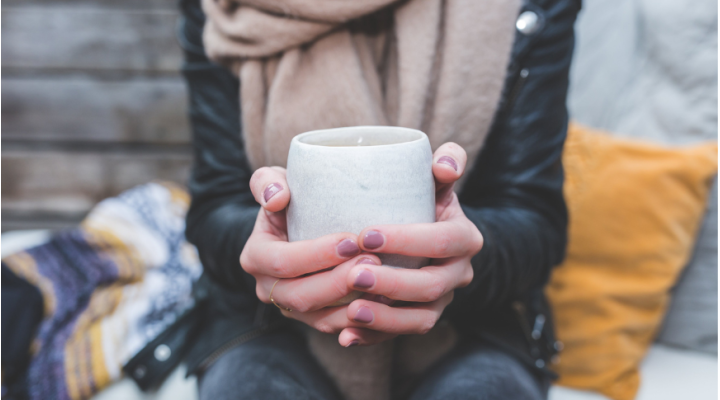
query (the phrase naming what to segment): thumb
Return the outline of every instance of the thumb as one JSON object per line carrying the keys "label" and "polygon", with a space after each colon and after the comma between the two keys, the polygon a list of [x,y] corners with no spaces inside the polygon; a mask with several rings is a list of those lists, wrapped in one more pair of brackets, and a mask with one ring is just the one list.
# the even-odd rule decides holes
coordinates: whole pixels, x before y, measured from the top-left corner
{"label": "thumb", "polygon": [[279,167],[264,167],[255,171],[252,176],[250,182],[251,190],[256,201],[266,210],[272,212],[277,212],[282,210],[287,207],[290,199],[290,194],[286,179],[286,169]]}
{"label": "thumb", "polygon": [[456,143],[448,142],[440,146],[434,153],[432,169],[436,185],[436,202],[442,204],[448,202],[452,196],[454,183],[463,175],[466,165],[467,159],[467,155],[464,149]]}

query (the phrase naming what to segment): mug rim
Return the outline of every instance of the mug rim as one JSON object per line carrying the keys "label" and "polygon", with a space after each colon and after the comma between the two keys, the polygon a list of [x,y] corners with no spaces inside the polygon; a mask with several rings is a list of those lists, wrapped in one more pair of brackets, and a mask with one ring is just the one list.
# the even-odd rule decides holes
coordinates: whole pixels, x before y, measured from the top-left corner
{"label": "mug rim", "polygon": [[[368,125],[366,126],[353,126],[313,130],[296,135],[291,141],[295,144],[309,146],[320,148],[336,148],[357,149],[407,145],[422,141],[427,139],[427,135],[423,132],[417,129],[395,126]],[[327,145],[312,143],[308,143],[302,140],[309,137],[321,134],[331,133],[335,131],[348,131],[349,133],[353,131],[389,131],[408,133],[418,135],[415,139],[391,143],[372,145]]]}

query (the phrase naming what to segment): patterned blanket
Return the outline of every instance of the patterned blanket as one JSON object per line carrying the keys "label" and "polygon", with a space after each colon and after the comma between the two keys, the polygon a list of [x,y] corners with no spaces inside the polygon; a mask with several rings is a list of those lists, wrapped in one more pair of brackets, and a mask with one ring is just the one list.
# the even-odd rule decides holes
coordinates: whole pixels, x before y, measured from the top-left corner
{"label": "patterned blanket", "polygon": [[193,305],[191,285],[200,275],[201,267],[195,248],[184,240],[185,214],[190,200],[183,189],[167,183],[149,183],[130,190],[117,197],[102,201],[94,208],[78,228],[57,233],[48,243],[8,256],[2,260],[14,273],[40,288],[44,301],[44,317],[33,347],[33,355],[28,374],[28,387],[31,399],[86,399],[121,376],[123,365]]}

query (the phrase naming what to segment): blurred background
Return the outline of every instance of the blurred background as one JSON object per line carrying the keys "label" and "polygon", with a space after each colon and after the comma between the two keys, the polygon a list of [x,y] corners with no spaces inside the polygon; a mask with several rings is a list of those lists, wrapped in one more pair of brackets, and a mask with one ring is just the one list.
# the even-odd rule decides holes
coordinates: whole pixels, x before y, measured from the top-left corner
{"label": "blurred background", "polygon": [[2,230],[68,227],[76,224],[97,201],[154,178],[185,183],[191,159],[186,111],[186,92],[179,72],[182,56],[174,36],[178,15],[176,0],[9,0],[2,3]]}

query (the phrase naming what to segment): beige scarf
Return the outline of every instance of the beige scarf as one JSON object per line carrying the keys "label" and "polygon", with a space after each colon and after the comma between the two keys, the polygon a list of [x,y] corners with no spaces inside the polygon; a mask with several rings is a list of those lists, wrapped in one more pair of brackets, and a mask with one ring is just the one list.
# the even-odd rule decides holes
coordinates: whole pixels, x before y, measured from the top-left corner
{"label": "beige scarf", "polygon": [[[418,129],[427,133],[434,150],[441,144],[451,141],[461,145],[468,153],[468,165],[472,165],[489,129],[500,96],[509,59],[520,0],[203,0],[203,8],[207,16],[203,40],[209,58],[229,67],[241,80],[242,132],[252,168],[276,165],[285,166],[291,137],[309,130],[359,125],[395,125]],[[419,374],[453,345],[455,337],[449,327],[439,327],[426,336],[407,337],[368,348],[343,349],[337,343],[337,337],[314,333],[309,337],[312,351],[338,385],[346,399],[390,399],[390,375],[411,377]]]}
{"label": "beige scarf", "polygon": [[242,126],[247,153],[253,168],[274,165],[285,166],[291,137],[308,130],[358,125],[394,125],[418,129],[428,133],[433,149],[450,140],[464,147],[471,162],[480,149],[493,117],[503,84],[514,34],[514,22],[519,10],[518,0],[203,0],[203,8],[208,17],[204,31],[204,43],[208,57],[230,67],[241,79]]}

